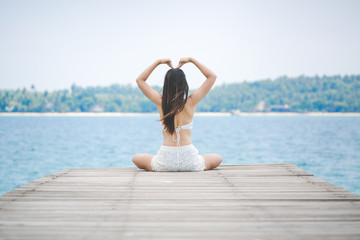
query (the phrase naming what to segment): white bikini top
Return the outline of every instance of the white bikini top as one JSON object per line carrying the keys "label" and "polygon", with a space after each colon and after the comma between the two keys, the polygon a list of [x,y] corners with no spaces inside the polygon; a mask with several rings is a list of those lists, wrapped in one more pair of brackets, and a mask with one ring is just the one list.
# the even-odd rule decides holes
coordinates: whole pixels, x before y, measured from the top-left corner
{"label": "white bikini top", "polygon": [[[189,123],[184,125],[175,127],[175,134],[173,134],[173,141],[176,142],[177,142],[177,147],[180,147],[180,133],[179,135],[180,130],[189,130],[193,128],[193,121]],[[165,127],[161,122],[163,130],[164,131],[166,131]],[[176,140],[174,137],[176,133]]]}
{"label": "white bikini top", "polygon": [[175,129],[181,129],[186,130],[194,128],[193,127],[193,121],[189,123],[181,126],[175,127]]}

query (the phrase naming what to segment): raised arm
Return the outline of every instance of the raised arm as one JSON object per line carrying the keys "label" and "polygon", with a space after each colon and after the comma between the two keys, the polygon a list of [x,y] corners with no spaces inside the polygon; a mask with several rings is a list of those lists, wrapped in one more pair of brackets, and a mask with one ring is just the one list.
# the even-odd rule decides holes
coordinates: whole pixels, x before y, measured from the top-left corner
{"label": "raised arm", "polygon": [[165,64],[169,65],[169,67],[173,68],[172,64],[170,59],[160,59],[158,60],[157,60],[147,68],[140,74],[136,80],[137,84],[141,90],[144,94],[146,96],[156,105],[159,106],[161,105],[161,97],[160,93],[159,93],[153,89],[148,85],[146,81],[150,75],[157,66],[161,64]]}
{"label": "raised arm", "polygon": [[182,67],[184,64],[190,62],[194,64],[202,73],[206,78],[206,79],[203,84],[190,95],[189,98],[194,105],[196,105],[202,98],[206,96],[206,95],[210,90],[214,84],[217,77],[213,72],[204,65],[195,59],[190,57],[188,58],[182,58],[179,63],[180,64],[176,67],[178,68]]}

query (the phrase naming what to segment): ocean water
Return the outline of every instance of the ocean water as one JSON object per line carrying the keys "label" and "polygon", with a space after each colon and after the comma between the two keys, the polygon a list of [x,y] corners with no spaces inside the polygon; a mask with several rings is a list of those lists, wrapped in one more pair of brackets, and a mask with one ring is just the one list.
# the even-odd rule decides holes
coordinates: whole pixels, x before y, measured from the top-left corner
{"label": "ocean water", "polygon": [[[198,149],[200,154],[211,153],[219,153],[223,158],[223,164],[291,163],[323,179],[360,195],[360,117],[350,117],[276,116],[253,116],[209,117],[199,116],[194,118],[194,126],[192,134],[193,143]],[[29,117],[21,116],[17,117],[3,116],[0,120],[0,195],[12,190],[17,187],[46,175],[68,168],[92,168],[125,167],[133,166],[131,159],[132,155],[144,152],[155,154],[162,142],[162,135],[158,116],[93,117]]]}

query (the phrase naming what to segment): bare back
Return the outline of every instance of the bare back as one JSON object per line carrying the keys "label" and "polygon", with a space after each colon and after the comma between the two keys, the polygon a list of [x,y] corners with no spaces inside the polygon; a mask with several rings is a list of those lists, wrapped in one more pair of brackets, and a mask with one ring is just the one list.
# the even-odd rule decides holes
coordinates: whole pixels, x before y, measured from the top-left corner
{"label": "bare back", "polygon": [[[186,103],[184,108],[180,113],[176,114],[174,122],[175,127],[180,126],[182,126],[187,124],[192,123],[195,110],[195,106],[197,106],[192,103],[192,101],[191,97],[189,97],[187,103]],[[184,129],[179,132],[180,136],[180,145],[183,146],[187,145],[192,144],[191,137],[191,129]],[[163,145],[168,146],[175,146],[177,145],[176,138],[176,134],[175,136],[166,131],[163,131]],[[161,106],[159,104],[158,109],[161,119],[163,116],[163,112]]]}
{"label": "bare back", "polygon": [[[192,122],[196,106],[200,101],[209,91],[213,85],[215,81],[217,76],[209,69],[205,66],[196,60],[192,58],[182,58],[179,63],[178,69],[179,68],[186,63],[191,62],[203,73],[206,79],[201,86],[197,89],[189,96],[184,108],[180,113],[176,114],[174,122],[175,127],[182,126]],[[162,104],[162,98],[161,94],[150,87],[146,82],[147,79],[151,73],[157,66],[163,62],[167,64],[172,68],[171,61],[167,59],[157,61],[148,67],[136,80],[139,87],[146,97],[147,96],[157,107],[161,118],[163,117]],[[180,145],[183,146],[187,145],[192,144],[191,139],[191,129],[183,129],[179,132],[180,136]],[[177,146],[177,138],[165,131],[163,131],[164,138],[163,145],[168,146]]]}

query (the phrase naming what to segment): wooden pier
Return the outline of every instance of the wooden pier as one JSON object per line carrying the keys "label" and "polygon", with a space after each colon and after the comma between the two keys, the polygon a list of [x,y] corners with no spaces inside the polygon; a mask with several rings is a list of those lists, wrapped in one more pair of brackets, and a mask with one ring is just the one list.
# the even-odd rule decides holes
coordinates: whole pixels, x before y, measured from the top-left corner
{"label": "wooden pier", "polygon": [[266,164],[264,165],[224,165],[214,170],[202,172],[148,172],[134,168],[78,169],[69,169],[49,175],[24,185],[0,197],[0,239],[185,239],[331,239],[360,239],[360,197],[341,188],[318,178],[291,164]]}

